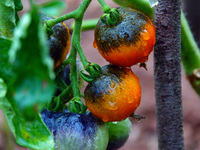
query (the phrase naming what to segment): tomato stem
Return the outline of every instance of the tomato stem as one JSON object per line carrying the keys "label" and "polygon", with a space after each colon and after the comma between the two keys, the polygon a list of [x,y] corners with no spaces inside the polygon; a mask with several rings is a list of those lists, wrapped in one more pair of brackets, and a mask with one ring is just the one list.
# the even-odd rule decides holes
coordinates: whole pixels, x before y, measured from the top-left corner
{"label": "tomato stem", "polygon": [[69,13],[62,16],[58,17],[57,18],[46,21],[47,26],[51,28],[52,27],[56,24],[62,22],[66,20],[73,19],[71,18],[77,19],[82,18],[87,8],[92,0],[84,0],[79,7],[79,8]]}
{"label": "tomato stem", "polygon": [[[72,18],[75,19],[74,29],[72,34],[71,45],[71,51],[69,57],[63,62],[61,66],[56,69],[56,74],[58,74],[65,66],[69,64],[70,66],[70,76],[73,93],[73,96],[76,101],[81,98],[80,91],[78,84],[78,77],[76,60],[77,56],[77,52],[79,53],[81,60],[84,66],[88,65],[89,63],[86,58],[82,50],[82,48],[80,44],[81,38],[80,40],[81,34],[81,29],[83,17],[86,10],[92,0],[84,0],[79,7],[79,8],[67,14],[57,18],[50,20],[46,21],[46,27],[49,28],[53,27],[56,24]],[[69,90],[67,89],[60,95],[61,97],[61,101],[63,101],[63,96],[64,98],[67,93],[65,92]],[[72,108],[71,110],[77,110],[76,108]],[[83,108],[83,106],[80,106],[80,108]],[[75,103],[79,104],[82,102],[78,103],[77,102]]]}
{"label": "tomato stem", "polygon": [[[63,62],[61,66],[56,69],[56,74],[58,74],[65,66],[69,64],[70,66],[70,77],[72,84],[73,95],[75,100],[81,99],[80,98],[80,90],[78,86],[78,77],[76,60],[77,54],[78,53],[85,69],[93,79],[100,74],[101,70],[101,68],[96,64],[88,62],[83,51],[80,43],[81,39],[80,40],[81,35],[81,31],[83,19],[84,14],[87,8],[92,0],[84,0],[79,7],[79,8],[67,14],[57,18],[50,20],[46,21],[46,26],[45,24],[46,29],[53,27],[56,24],[72,18],[75,20],[73,30],[71,41],[71,51],[69,57]],[[98,0],[100,4],[102,7],[102,11],[106,13],[110,12],[111,10],[110,6],[107,5],[104,0]],[[77,110],[76,108],[72,108],[71,110]],[[81,105],[80,108],[83,108]],[[79,103],[75,102],[78,104],[81,104]],[[76,105],[71,105],[74,106]]]}
{"label": "tomato stem", "polygon": [[[93,18],[95,19],[90,19],[84,20],[82,21],[82,25],[81,29],[82,31],[91,30],[95,28],[97,23],[99,19],[100,18]],[[70,31],[73,31],[74,29],[75,22],[74,24],[74,22],[71,24]]]}
{"label": "tomato stem", "polygon": [[70,101],[72,97],[72,95],[70,91],[72,90],[72,85],[69,86],[59,95],[60,99],[63,103],[66,103]]}
{"label": "tomato stem", "polygon": [[108,4],[106,4],[104,0],[98,0],[98,1],[102,8],[103,13],[110,13],[108,12],[112,9],[111,8]]}
{"label": "tomato stem", "polygon": [[[72,45],[71,52],[69,57],[71,58],[70,61],[71,59],[70,67],[71,71],[71,75],[70,78],[72,82],[72,88],[74,93],[74,97],[80,97],[80,93],[78,85],[78,79],[77,68],[76,61],[77,53],[78,51],[81,60],[83,64],[84,67],[84,65],[87,61],[84,54],[82,50],[82,48],[80,44],[81,30],[81,28],[83,17],[84,12],[81,13],[83,14],[79,16],[80,18],[75,19],[75,25],[74,30],[72,36]],[[88,4],[87,7],[89,4],[88,2]]]}

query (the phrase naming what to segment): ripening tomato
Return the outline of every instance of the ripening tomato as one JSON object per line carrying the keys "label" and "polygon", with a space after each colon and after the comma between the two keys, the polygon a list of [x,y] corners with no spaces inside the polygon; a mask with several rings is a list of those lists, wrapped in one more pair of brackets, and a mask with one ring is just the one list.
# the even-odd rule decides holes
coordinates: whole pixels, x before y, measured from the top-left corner
{"label": "ripening tomato", "polygon": [[153,24],[149,18],[147,16],[140,12],[133,9],[127,8],[116,8],[119,10],[120,18],[118,22],[116,24],[112,25],[107,25],[102,22],[101,19],[98,22],[95,29],[95,39],[93,44],[95,48],[97,48],[101,55],[109,62],[113,64],[118,66],[129,67],[138,63],[143,63],[148,59],[148,55],[152,52],[154,44],[155,44],[155,28]]}
{"label": "ripening tomato", "polygon": [[[47,37],[48,39],[47,43],[50,49],[50,55],[51,57],[54,61],[54,69],[55,69],[65,60],[68,53],[69,53],[70,45],[70,33],[68,27],[63,23],[59,23],[52,27],[53,33],[52,35]],[[46,20],[54,19],[51,17],[43,14],[40,14],[40,17],[43,23],[44,23],[45,19]]]}
{"label": "ripening tomato", "polygon": [[136,108],[139,106],[141,98],[141,89],[138,77],[134,74],[130,68],[121,68],[117,66],[112,65],[109,65],[102,67],[102,71],[100,75],[87,85],[85,91],[84,90],[85,101],[88,108],[95,116],[101,119],[105,122],[118,121],[124,120],[125,119],[135,112]]}

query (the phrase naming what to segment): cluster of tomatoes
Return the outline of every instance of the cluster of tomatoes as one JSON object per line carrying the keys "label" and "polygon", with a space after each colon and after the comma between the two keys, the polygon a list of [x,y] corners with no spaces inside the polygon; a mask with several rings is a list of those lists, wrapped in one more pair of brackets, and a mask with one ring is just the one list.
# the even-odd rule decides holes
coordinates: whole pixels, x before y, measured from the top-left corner
{"label": "cluster of tomatoes", "polygon": [[139,63],[143,63],[147,60],[148,56],[153,49],[155,42],[155,28],[154,26],[147,16],[137,11],[131,9],[125,8],[116,8],[119,12],[120,16],[118,22],[113,25],[108,25],[99,20],[95,29],[95,34],[94,47],[96,47],[102,56],[111,64],[103,67],[100,76],[87,85],[84,93],[87,106],[90,111],[97,117],[101,119],[105,122],[116,121],[120,121],[125,119],[135,112],[140,103],[141,95],[141,90],[139,80],[137,76],[133,73],[130,67]]}
{"label": "cluster of tomatoes", "polygon": [[[111,142],[112,135],[118,133],[110,127],[118,123],[111,124],[113,122],[127,120],[129,116],[133,114],[139,105],[141,98],[141,89],[138,77],[133,72],[130,67],[137,64],[146,62],[150,53],[152,52],[155,41],[155,27],[147,16],[135,10],[127,8],[116,8],[119,14],[119,19],[116,23],[111,25],[107,24],[101,19],[98,22],[95,29],[94,37],[95,37],[93,45],[99,52],[110,64],[107,65],[101,68],[101,74],[91,82],[89,82],[84,91],[84,97],[86,105],[90,112],[89,116],[93,115],[104,122],[109,122],[105,124],[109,130],[109,142],[111,145],[108,149],[112,149],[112,145],[115,145],[115,149],[123,145],[131,131],[127,132],[125,140],[117,146]],[[64,122],[67,122],[69,130],[65,132],[65,136],[61,136],[63,133],[61,128],[66,129],[64,126],[62,121],[50,125],[48,121],[45,118],[45,122],[54,135],[54,137],[58,136],[59,141],[63,144],[62,140],[67,138],[66,135],[70,137],[72,133],[78,137],[70,139],[74,142],[74,140],[80,141],[81,136],[85,134],[81,129],[75,129],[75,127],[88,128],[95,126],[92,130],[93,134],[89,132],[85,135],[92,134],[93,140],[89,142],[93,143],[97,142],[101,143],[103,141],[94,141],[101,137],[96,129],[99,125],[99,123],[91,121],[91,117],[88,117],[88,114],[76,114],[68,112],[64,112],[56,114],[56,119],[53,116],[53,122],[61,116],[65,116]],[[63,24],[59,23],[53,27],[54,35],[49,37],[48,41],[50,46],[50,52],[55,64],[54,68],[58,67],[63,61],[69,51],[70,40],[68,28]],[[83,118],[81,121],[80,117],[90,118],[90,124],[86,123]],[[99,149],[106,149],[108,142],[106,145]],[[99,138],[94,138],[94,134],[99,136]],[[104,132],[104,139],[106,139],[105,130]],[[52,126],[56,126],[56,130],[52,128]],[[94,147],[95,143],[91,149],[98,149]],[[90,138],[84,136],[88,141]],[[58,131],[60,132],[60,136],[57,135]],[[75,133],[74,130],[80,131]],[[62,122],[62,126],[58,124]],[[71,123],[74,127],[70,127]],[[65,143],[63,147],[67,147]],[[44,20],[49,18],[44,17]],[[68,120],[72,120],[72,123]],[[131,124],[128,128],[130,129]],[[49,112],[44,113],[48,114]],[[117,135],[113,136],[117,137]]]}

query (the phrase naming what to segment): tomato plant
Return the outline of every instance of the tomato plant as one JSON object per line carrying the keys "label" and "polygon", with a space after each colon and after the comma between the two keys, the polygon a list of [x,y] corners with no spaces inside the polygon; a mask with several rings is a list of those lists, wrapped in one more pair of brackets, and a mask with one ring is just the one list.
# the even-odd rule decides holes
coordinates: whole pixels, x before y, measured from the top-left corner
{"label": "tomato plant", "polygon": [[[36,5],[34,0],[30,0],[30,10],[19,17],[18,12],[24,8],[20,0],[2,0],[0,3],[0,101],[0,107],[4,113],[9,126],[16,140],[17,144],[32,149],[83,149],[106,149],[117,148],[123,145],[127,139],[130,132],[130,121],[126,121],[135,112],[139,105],[141,100],[141,89],[138,77],[133,72],[131,66],[139,63],[143,63],[147,61],[148,55],[152,52],[155,41],[155,28],[153,22],[153,8],[143,9],[148,7],[146,1],[138,1],[135,3],[129,0],[121,1],[120,5],[131,7],[127,8],[122,7],[112,8],[106,4],[104,0],[98,0],[103,13],[99,18],[85,24],[83,19],[86,11],[92,0],[84,0],[77,9],[63,15],[58,13],[63,11],[65,3],[58,0]],[[102,67],[95,63],[88,61],[82,48],[81,43],[81,30],[94,29],[95,40],[93,44],[110,64]],[[187,23],[183,16],[182,30],[182,36],[187,42],[182,42],[183,48],[183,62],[189,76],[199,65],[199,63],[191,63],[191,69],[186,62],[192,58],[198,61],[200,56],[193,40],[186,32]],[[168,68],[167,64],[162,64],[162,58],[156,57],[155,62],[159,62],[160,67],[154,72],[160,75],[160,68]],[[73,28],[68,29],[64,22],[71,19],[74,19]],[[83,80],[87,81],[87,85],[82,95]],[[188,55],[188,49],[196,49],[192,55]],[[79,57],[82,65],[80,68],[77,58]],[[194,75],[198,78],[198,69]],[[165,43],[165,40],[157,43],[160,44]],[[163,31],[168,31],[166,26]],[[164,69],[163,73],[169,72]],[[112,121],[122,121],[116,123]],[[179,93],[177,92],[167,92],[170,93]],[[167,77],[173,77],[171,74]],[[141,2],[143,6],[139,5]]]}

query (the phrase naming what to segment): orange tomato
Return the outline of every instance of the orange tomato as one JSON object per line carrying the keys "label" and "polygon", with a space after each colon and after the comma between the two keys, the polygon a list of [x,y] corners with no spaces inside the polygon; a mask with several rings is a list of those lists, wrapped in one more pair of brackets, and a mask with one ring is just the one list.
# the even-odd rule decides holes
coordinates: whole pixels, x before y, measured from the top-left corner
{"label": "orange tomato", "polygon": [[93,44],[95,48],[97,48],[101,55],[109,62],[113,64],[118,66],[129,67],[138,63],[143,63],[148,59],[148,55],[153,51],[153,47],[155,43],[155,28],[153,24],[149,18],[145,15],[142,13],[132,9],[128,8],[116,8],[118,9],[120,14],[120,18],[118,22],[114,25],[108,25],[104,24],[101,20],[99,20],[95,29],[95,39]]}
{"label": "orange tomato", "polygon": [[133,73],[131,69],[127,68],[120,68],[116,66],[112,65],[107,65],[102,68],[102,72],[101,73],[98,77],[88,84],[84,92],[85,100],[86,104],[88,108],[96,117],[101,119],[105,122],[118,121],[124,120],[125,119],[135,112],[136,108],[139,106],[141,98],[141,89],[138,77]]}
{"label": "orange tomato", "polygon": [[54,61],[54,69],[58,67],[66,58],[67,54],[69,53],[70,45],[70,33],[68,28],[64,23],[61,23],[57,24],[52,28],[54,32],[54,34],[52,36],[48,37],[48,44],[50,47],[50,54]]}

